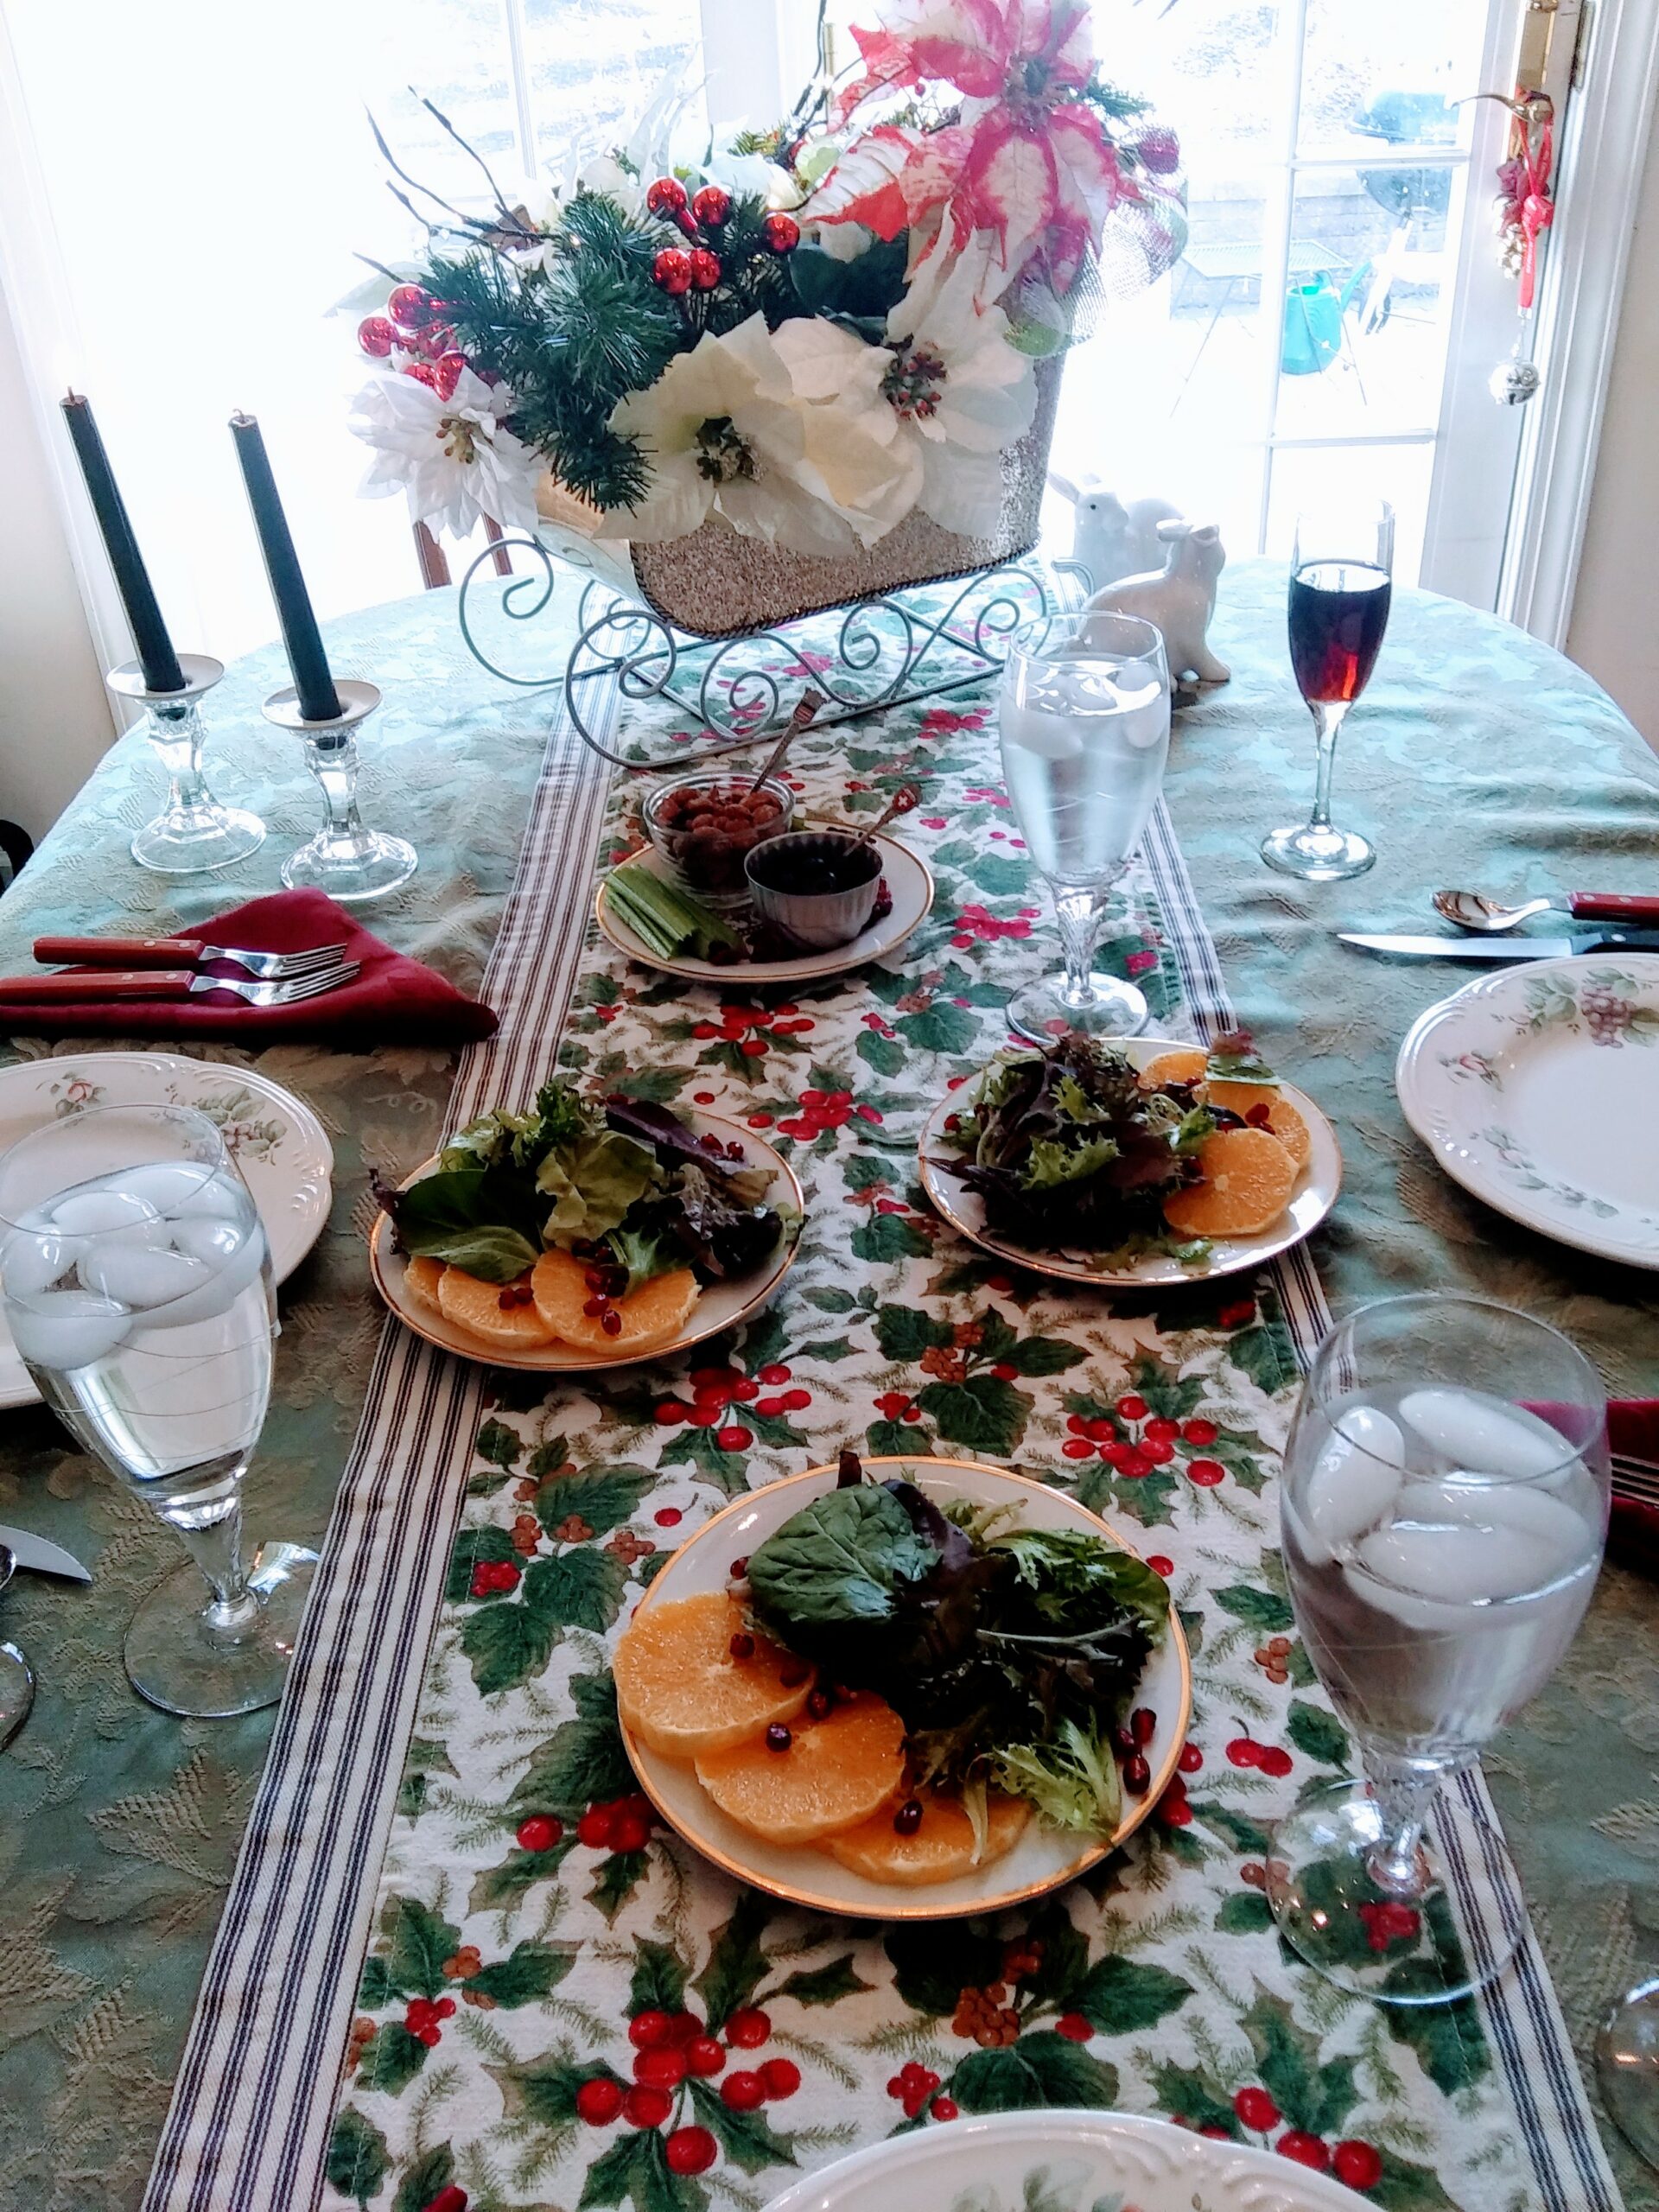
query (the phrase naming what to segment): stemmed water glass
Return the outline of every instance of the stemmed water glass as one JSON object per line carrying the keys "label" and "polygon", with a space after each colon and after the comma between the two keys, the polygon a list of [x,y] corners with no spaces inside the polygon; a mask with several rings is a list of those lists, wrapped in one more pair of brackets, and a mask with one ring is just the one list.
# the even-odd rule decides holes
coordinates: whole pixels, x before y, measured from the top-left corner
{"label": "stemmed water glass", "polygon": [[183,1107],[126,1106],[78,1112],[32,1132],[0,1156],[0,1299],[18,1351],[43,1397],[77,1439],[176,1532],[196,1563],[169,1578],[140,1607],[129,1629],[124,1656],[132,1685],[151,1703],[181,1714],[215,1718],[255,1710],[279,1698],[316,1554],[291,1544],[267,1544],[245,1566],[241,1536],[241,1484],[266,1413],[277,1322],[267,1237],[250,1193],[213,1122]]}
{"label": "stemmed water glass", "polygon": [[1314,720],[1318,746],[1316,793],[1309,821],[1274,831],[1261,844],[1262,857],[1279,872],[1314,882],[1357,876],[1373,866],[1376,851],[1363,837],[1332,825],[1330,805],[1336,742],[1344,721],[1369,682],[1386,631],[1390,607],[1395,530],[1394,510],[1384,501],[1357,501],[1305,512],[1297,517],[1287,610],[1290,653],[1298,685]]}
{"label": "stemmed water glass", "polygon": [[1659,2168],[1659,1978],[1650,1978],[1627,1992],[1599,2030],[1595,2048],[1598,2081],[1607,2110],[1626,2138],[1649,2163]]}
{"label": "stemmed water glass", "polygon": [[1007,1007],[1010,1027],[1039,1043],[1071,1032],[1097,1037],[1132,1035],[1147,1020],[1147,1000],[1133,984],[1093,970],[1093,953],[1112,890],[1126,873],[1160,794],[1170,739],[1169,682],[1163,638],[1153,625],[1132,615],[1090,612],[1077,619],[1045,618],[1017,632],[1006,659],[1000,704],[1001,750],[1008,798],[1032,859],[1052,891],[1064,954],[1063,976],[1045,976],[1018,992]]}
{"label": "stemmed water glass", "polygon": [[[1300,1955],[1338,1985],[1386,2004],[1446,2003],[1501,1972],[1523,1929],[1519,1883],[1497,1832],[1484,1822],[1470,1851],[1448,1832],[1438,1849],[1427,1835],[1442,1783],[1472,1765],[1492,1732],[1542,1687],[1570,1643],[1592,1595],[1605,1541],[1611,1478],[1604,1391],[1587,1359],[1548,1325],[1482,1298],[1435,1294],[1388,1299],[1357,1309],[1328,1335],[1306,1378],[1287,1447],[1281,1500],[1283,1554],[1295,1620],[1319,1678],[1357,1744],[1365,1779],[1339,1781],[1310,1793],[1270,1838],[1266,1891],[1281,1934]],[[1465,1957],[1448,1877],[1454,1864],[1465,1897],[1478,1899],[1479,1940]]]}

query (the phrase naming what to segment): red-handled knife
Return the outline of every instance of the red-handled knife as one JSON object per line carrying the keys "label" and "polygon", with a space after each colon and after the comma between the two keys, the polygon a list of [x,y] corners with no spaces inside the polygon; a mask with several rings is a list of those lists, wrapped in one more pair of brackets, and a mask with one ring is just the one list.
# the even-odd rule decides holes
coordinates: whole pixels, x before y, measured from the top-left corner
{"label": "red-handled knife", "polygon": [[66,971],[0,978],[0,1001],[76,1004],[127,998],[167,1001],[217,991],[232,993],[255,1007],[283,1006],[328,992],[353,980],[359,974],[360,963],[337,963],[287,981],[258,981],[200,974],[189,969]]}

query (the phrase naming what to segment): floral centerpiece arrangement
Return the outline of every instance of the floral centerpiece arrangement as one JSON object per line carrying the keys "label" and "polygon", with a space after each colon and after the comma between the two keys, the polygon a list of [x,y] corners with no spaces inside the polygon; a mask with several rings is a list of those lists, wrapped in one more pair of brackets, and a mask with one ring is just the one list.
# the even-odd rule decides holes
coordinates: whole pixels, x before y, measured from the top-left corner
{"label": "floral centerpiece arrangement", "polygon": [[464,534],[480,518],[525,529],[550,520],[631,560],[636,589],[706,574],[711,553],[725,565],[684,626],[718,632],[753,613],[800,612],[901,580],[969,571],[1033,543],[1060,355],[1103,299],[1103,257],[1147,279],[1171,264],[1185,238],[1176,140],[1099,75],[1084,0],[895,0],[878,29],[855,31],[861,63],[839,87],[820,80],[785,121],[694,166],[667,167],[662,106],[631,145],[580,172],[537,213],[491,186],[488,209],[470,213],[427,194],[425,258],[357,334],[378,368],[357,400],[353,426],[375,450],[365,489],[406,492],[413,519]]}

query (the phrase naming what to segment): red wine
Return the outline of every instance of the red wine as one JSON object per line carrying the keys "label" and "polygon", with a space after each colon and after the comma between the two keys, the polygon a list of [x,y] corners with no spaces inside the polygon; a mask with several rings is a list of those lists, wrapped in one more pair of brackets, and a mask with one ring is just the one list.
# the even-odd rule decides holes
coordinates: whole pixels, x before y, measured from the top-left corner
{"label": "red wine", "polygon": [[1370,677],[1386,629],[1391,604],[1391,581],[1386,571],[1359,561],[1311,561],[1295,572],[1290,586],[1288,616],[1290,652],[1296,679],[1305,701],[1310,704],[1351,702],[1363,692]]}

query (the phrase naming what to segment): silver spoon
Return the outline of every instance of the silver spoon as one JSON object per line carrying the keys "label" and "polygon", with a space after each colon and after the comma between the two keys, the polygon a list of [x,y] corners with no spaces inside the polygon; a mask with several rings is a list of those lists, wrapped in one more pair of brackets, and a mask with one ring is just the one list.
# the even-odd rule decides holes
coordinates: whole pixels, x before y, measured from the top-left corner
{"label": "silver spoon", "polygon": [[1539,914],[1563,911],[1577,919],[1621,922],[1659,921],[1659,899],[1611,894],[1571,893],[1561,899],[1540,897],[1510,906],[1471,890],[1446,890],[1434,893],[1432,904],[1441,917],[1459,927],[1474,933],[1503,932]]}
{"label": "silver spoon", "polygon": [[[18,1647],[9,1642],[0,1642],[0,1749],[3,1749],[22,1726],[32,1706],[35,1685],[34,1673]],[[10,1582],[15,1570],[15,1557],[10,1548],[0,1545],[0,1592]]]}

